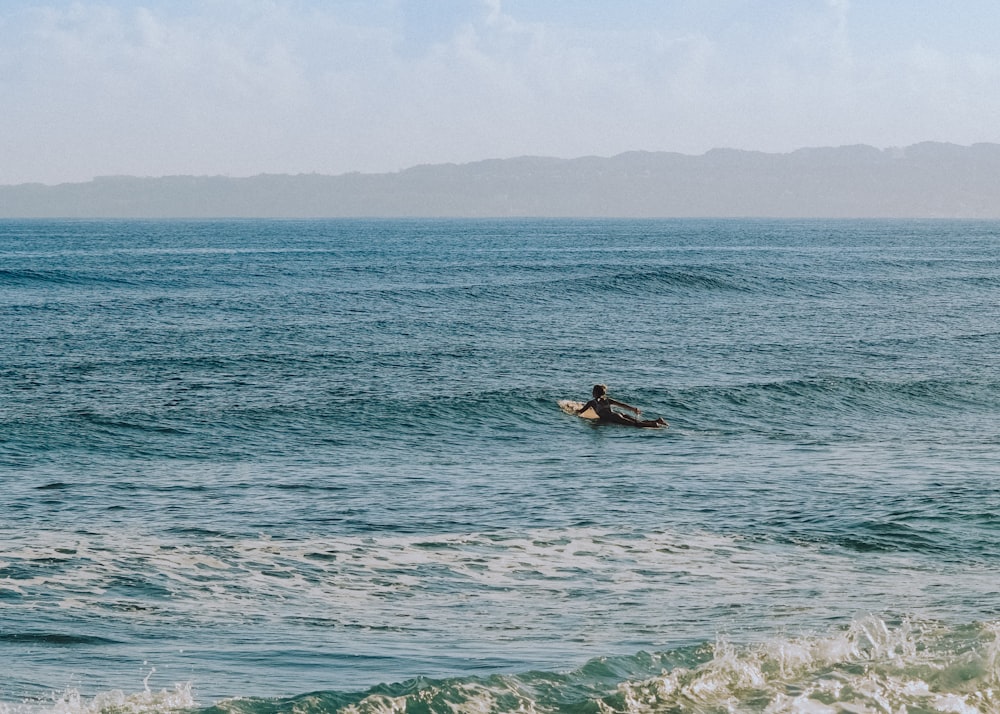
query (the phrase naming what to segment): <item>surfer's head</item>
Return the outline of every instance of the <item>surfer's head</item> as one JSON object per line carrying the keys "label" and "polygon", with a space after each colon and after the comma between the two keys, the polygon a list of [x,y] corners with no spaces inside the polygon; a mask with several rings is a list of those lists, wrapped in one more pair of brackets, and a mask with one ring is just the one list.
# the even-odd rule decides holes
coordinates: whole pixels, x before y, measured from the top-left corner
{"label": "surfer's head", "polygon": [[592,392],[594,398],[599,398],[605,396],[607,392],[607,387],[603,384],[594,385]]}

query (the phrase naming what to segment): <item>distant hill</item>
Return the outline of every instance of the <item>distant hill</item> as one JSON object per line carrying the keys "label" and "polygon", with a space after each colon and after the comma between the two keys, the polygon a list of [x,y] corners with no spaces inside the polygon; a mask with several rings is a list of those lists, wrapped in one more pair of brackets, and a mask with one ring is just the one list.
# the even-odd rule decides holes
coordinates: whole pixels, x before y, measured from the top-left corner
{"label": "distant hill", "polygon": [[923,143],[899,149],[881,150],[867,146],[803,149],[785,155],[720,149],[698,156],[669,153],[631,152],[608,158],[559,159],[534,157],[414,167],[397,173],[326,175],[263,175],[247,178],[174,176],[159,178],[107,177],[77,184],[0,186],[0,217],[491,217],[921,217],[1000,218],[1000,144],[978,144],[968,147],[939,143]]}

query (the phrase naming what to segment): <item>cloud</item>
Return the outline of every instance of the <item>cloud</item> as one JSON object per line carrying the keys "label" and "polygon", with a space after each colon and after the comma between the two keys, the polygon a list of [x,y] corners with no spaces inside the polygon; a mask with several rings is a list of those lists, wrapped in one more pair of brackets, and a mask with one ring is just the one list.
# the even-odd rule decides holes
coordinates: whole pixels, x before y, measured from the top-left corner
{"label": "cloud", "polygon": [[279,5],[262,3],[225,23],[207,16],[169,16],[146,9],[121,9],[106,5],[75,4],[64,8],[41,8],[24,15],[21,46],[9,51],[17,57],[18,70],[7,73],[4,89],[18,110],[0,120],[8,136],[15,133],[41,162],[62,163],[70,173],[88,173],[88,165],[113,172],[156,171],[158,164],[175,171],[209,169],[213,162],[220,167],[251,167],[252,161],[241,162],[239,156],[266,156],[273,141],[285,139],[310,99],[311,89],[295,51],[282,35],[293,21]]}
{"label": "cloud", "polygon": [[[975,51],[944,38],[962,34],[934,35],[916,20],[841,0],[774,0],[763,13],[759,4],[744,0],[615,3],[580,6],[560,0],[526,3],[509,0],[449,0],[431,4],[412,0],[245,0],[207,0],[197,3],[53,2],[47,6],[29,2],[1,12],[0,85],[5,111],[0,114],[0,184],[24,180],[79,180],[102,174],[131,174],[386,171],[418,164],[531,154],[572,156],[642,149],[697,153],[719,146],[778,151],[804,146],[863,142],[887,145],[934,139],[970,142],[1000,139],[992,119],[998,107],[999,56],[989,43],[977,43]],[[905,19],[909,29],[890,26]]]}
{"label": "cloud", "polygon": [[32,9],[21,16],[21,46],[9,51],[19,69],[7,88],[21,114],[0,119],[8,137],[19,136],[20,162],[54,166],[71,178],[101,173],[213,172],[387,170],[421,162],[466,160],[523,153],[573,154],[611,151],[638,146],[651,138],[638,132],[668,101],[672,109],[696,100],[713,51],[703,36],[665,37],[658,33],[569,29],[550,24],[517,21],[499,2],[461,4],[466,9],[420,20],[412,2],[375,3],[375,9],[346,16],[341,7],[280,2],[212,2],[181,12],[86,3]]}

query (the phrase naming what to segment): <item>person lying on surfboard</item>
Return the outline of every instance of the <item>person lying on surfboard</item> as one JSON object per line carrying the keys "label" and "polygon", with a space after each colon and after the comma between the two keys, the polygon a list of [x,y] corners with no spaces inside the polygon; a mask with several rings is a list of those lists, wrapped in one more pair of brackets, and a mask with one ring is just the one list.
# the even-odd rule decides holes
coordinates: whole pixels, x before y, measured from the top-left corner
{"label": "person lying on surfboard", "polygon": [[[662,417],[655,420],[642,420],[638,419],[641,409],[613,399],[607,396],[607,386],[602,384],[597,384],[592,389],[593,398],[577,410],[577,414],[581,414],[591,407],[598,416],[598,420],[605,422],[641,427],[665,427],[669,425]],[[615,406],[635,412],[635,416],[615,411],[611,407]]]}

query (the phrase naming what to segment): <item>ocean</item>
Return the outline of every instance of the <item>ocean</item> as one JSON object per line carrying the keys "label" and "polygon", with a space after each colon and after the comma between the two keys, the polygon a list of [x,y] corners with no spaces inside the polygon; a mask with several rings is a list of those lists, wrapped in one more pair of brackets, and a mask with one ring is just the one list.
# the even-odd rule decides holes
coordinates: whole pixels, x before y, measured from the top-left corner
{"label": "ocean", "polygon": [[[103,712],[576,712],[740,712],[813,713],[1000,712],[1000,221],[524,220],[152,221],[1,221],[0,243],[0,714]],[[670,422],[666,430],[598,424],[559,411],[558,399],[587,400],[594,383],[607,383],[610,395]]]}

